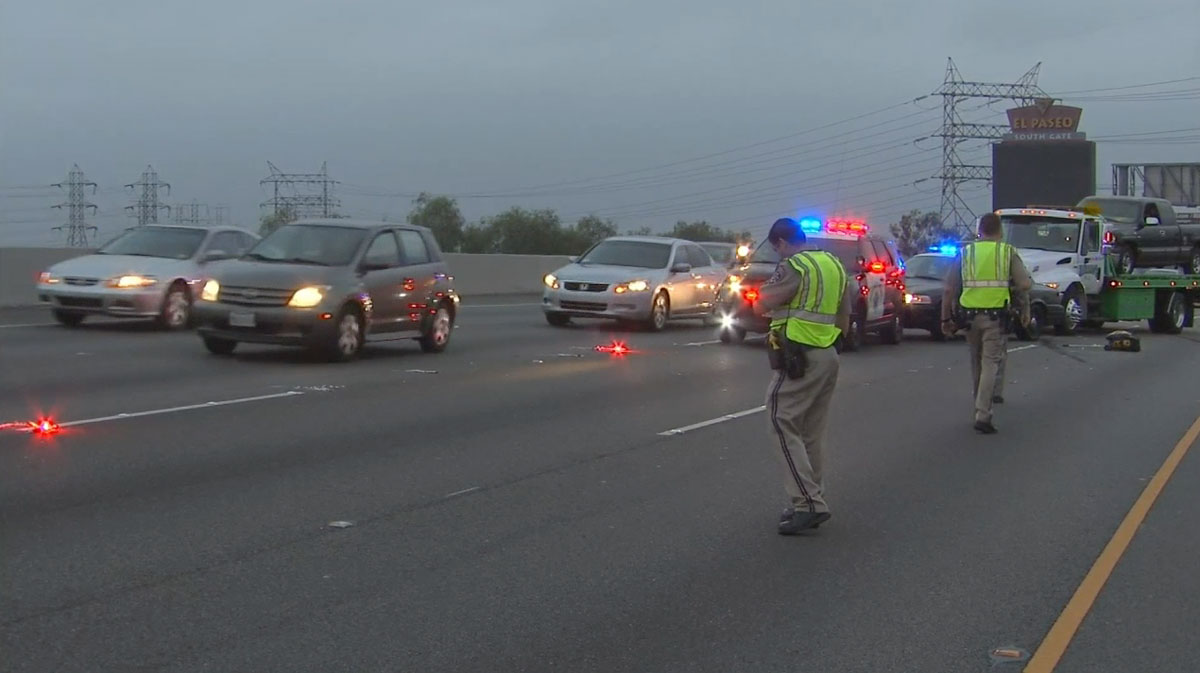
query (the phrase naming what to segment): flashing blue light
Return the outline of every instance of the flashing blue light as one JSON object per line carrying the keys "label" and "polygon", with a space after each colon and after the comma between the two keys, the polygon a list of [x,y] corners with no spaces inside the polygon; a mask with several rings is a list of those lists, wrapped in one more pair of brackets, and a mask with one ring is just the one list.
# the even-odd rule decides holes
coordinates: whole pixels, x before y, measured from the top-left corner
{"label": "flashing blue light", "polygon": [[953,244],[942,244],[930,246],[929,250],[932,252],[936,252],[945,255],[957,255],[959,251],[958,246]]}
{"label": "flashing blue light", "polygon": [[805,218],[800,221],[800,228],[806,233],[817,233],[822,231],[823,225],[820,220],[813,218]]}

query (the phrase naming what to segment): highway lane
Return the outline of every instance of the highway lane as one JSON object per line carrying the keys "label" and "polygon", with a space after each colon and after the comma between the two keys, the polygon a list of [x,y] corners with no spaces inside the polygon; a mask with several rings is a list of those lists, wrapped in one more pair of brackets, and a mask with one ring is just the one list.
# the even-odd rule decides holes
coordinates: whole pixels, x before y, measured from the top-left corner
{"label": "highway lane", "polygon": [[[0,627],[10,670],[208,670],[739,670],[984,670],[993,646],[1035,648],[1134,499],[1200,407],[1188,369],[1197,363],[1194,341],[1150,336],[1141,355],[1057,345],[1098,345],[1095,335],[1013,352],[1000,436],[980,438],[970,430],[964,346],[915,340],[847,355],[833,423],[830,485],[835,517],[815,539],[784,539],[772,533],[783,492],[760,413],[666,437],[661,432],[761,406],[766,379],[762,347],[712,345],[708,329],[679,326],[661,334],[623,333],[604,325],[558,330],[546,326],[534,307],[466,309],[451,352],[428,357],[413,346],[385,346],[349,366],[313,363],[288,351],[255,348],[233,360],[209,357],[193,335],[147,334],[126,327],[97,333],[35,328],[0,330],[4,372],[0,408],[10,415],[49,395],[65,421],[293,390],[301,395],[81,425],[48,444],[0,434],[0,495],[6,567]],[[1122,381],[1109,423],[1084,423],[1108,399],[1095,393],[1108,380]],[[589,350],[616,335],[641,351],[621,359]],[[1169,653],[1184,651],[1183,628],[1154,624]],[[90,347],[65,371],[45,362],[55,353]],[[1134,596],[1148,580],[1136,575],[1113,579]],[[1195,503],[1195,472],[1189,486],[1177,511]],[[355,522],[348,530],[324,526],[335,519]],[[1165,546],[1172,559],[1189,548]]]}

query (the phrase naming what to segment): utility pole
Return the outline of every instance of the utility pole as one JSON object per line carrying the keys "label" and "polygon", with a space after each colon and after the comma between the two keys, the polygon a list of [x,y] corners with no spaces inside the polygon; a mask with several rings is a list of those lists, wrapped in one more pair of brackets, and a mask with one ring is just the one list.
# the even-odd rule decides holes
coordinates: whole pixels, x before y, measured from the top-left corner
{"label": "utility pole", "polygon": [[[322,217],[327,218],[336,216],[335,210],[341,203],[331,195],[331,188],[338,182],[329,178],[326,163],[323,162],[319,173],[284,173],[268,161],[270,175],[260,181],[260,185],[272,184],[273,197],[261,205],[271,207],[276,215],[284,214],[293,217]],[[317,193],[301,194],[296,190],[297,186],[309,187],[309,191],[320,191]]]}
{"label": "utility pole", "polygon": [[972,231],[967,219],[974,220],[975,214],[958,192],[958,185],[969,182],[982,181],[990,183],[992,176],[991,165],[965,164],[958,154],[959,144],[969,140],[1000,140],[1008,130],[1008,125],[967,123],[962,120],[957,107],[962,101],[972,98],[982,98],[990,101],[1011,100],[1023,106],[1050,97],[1038,87],[1037,80],[1041,63],[1035,65],[1014,83],[994,83],[967,81],[963,79],[952,59],[948,59],[944,83],[934,94],[943,97],[944,124],[936,136],[943,138],[943,165],[940,177],[942,184],[940,216],[942,224],[951,224],[968,234]]}
{"label": "utility pole", "polygon": [[[94,212],[98,210],[97,206],[87,201],[85,197],[85,187],[91,187],[96,192],[97,184],[86,179],[82,171],[76,163],[69,172],[68,180],[65,184],[68,191],[68,199],[66,203],[56,205],[51,207],[57,209],[68,207],[68,224],[54,227],[54,231],[67,230],[67,246],[72,247],[88,247],[87,235],[89,231],[93,233],[98,231],[97,226],[86,224],[86,215],[89,208]],[[65,183],[55,183],[54,187],[63,188]]]}
{"label": "utility pole", "polygon": [[165,208],[170,214],[170,206],[159,203],[158,191],[160,187],[166,189],[166,193],[170,194],[170,185],[160,181],[157,174],[149,164],[138,182],[125,185],[125,187],[132,189],[140,188],[141,193],[134,205],[126,206],[126,210],[133,211],[139,227],[158,222],[158,211]]}

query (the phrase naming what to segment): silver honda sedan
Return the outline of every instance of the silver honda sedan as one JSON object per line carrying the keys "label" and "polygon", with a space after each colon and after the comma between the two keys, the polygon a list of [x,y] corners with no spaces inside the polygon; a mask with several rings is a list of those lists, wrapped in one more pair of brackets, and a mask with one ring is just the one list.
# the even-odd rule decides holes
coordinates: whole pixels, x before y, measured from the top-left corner
{"label": "silver honda sedan", "polygon": [[642,323],[656,331],[663,329],[668,321],[682,319],[702,319],[708,324],[715,324],[716,293],[728,275],[726,267],[715,263],[707,252],[695,243],[681,239],[649,236],[617,236],[597,243],[569,264],[544,277],[543,307],[547,321],[553,326],[565,326],[574,317],[603,318]]}
{"label": "silver honda sedan", "polygon": [[211,262],[238,257],[260,239],[254,233],[234,227],[203,227],[168,225],[146,225],[129,229],[94,252],[54,264],[40,274],[37,284],[39,300],[51,308],[54,318],[65,326],[77,326],[89,315],[129,318],[153,318],[166,329],[182,329],[191,325],[191,306],[199,291],[197,284],[205,274],[204,269]]}

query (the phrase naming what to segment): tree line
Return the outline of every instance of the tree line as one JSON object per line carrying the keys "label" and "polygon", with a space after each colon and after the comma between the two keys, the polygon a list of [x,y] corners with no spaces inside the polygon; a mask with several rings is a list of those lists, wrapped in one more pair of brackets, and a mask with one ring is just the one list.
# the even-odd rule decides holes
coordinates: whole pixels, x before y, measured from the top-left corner
{"label": "tree line", "polygon": [[[444,251],[479,254],[499,253],[510,254],[576,255],[605,238],[618,235],[618,226],[613,220],[587,214],[572,224],[564,223],[555,210],[514,207],[473,223],[467,223],[454,197],[421,193],[414,201],[407,219],[408,223],[429,228]],[[951,229],[942,224],[937,213],[913,210],[888,227],[902,254],[909,256],[927,250],[929,246],[956,236]],[[728,230],[702,221],[678,221],[663,235],[694,241],[753,242],[749,232]],[[264,215],[260,223],[260,231],[264,236],[295,217],[286,211]],[[624,232],[629,235],[651,235],[649,226]]]}

